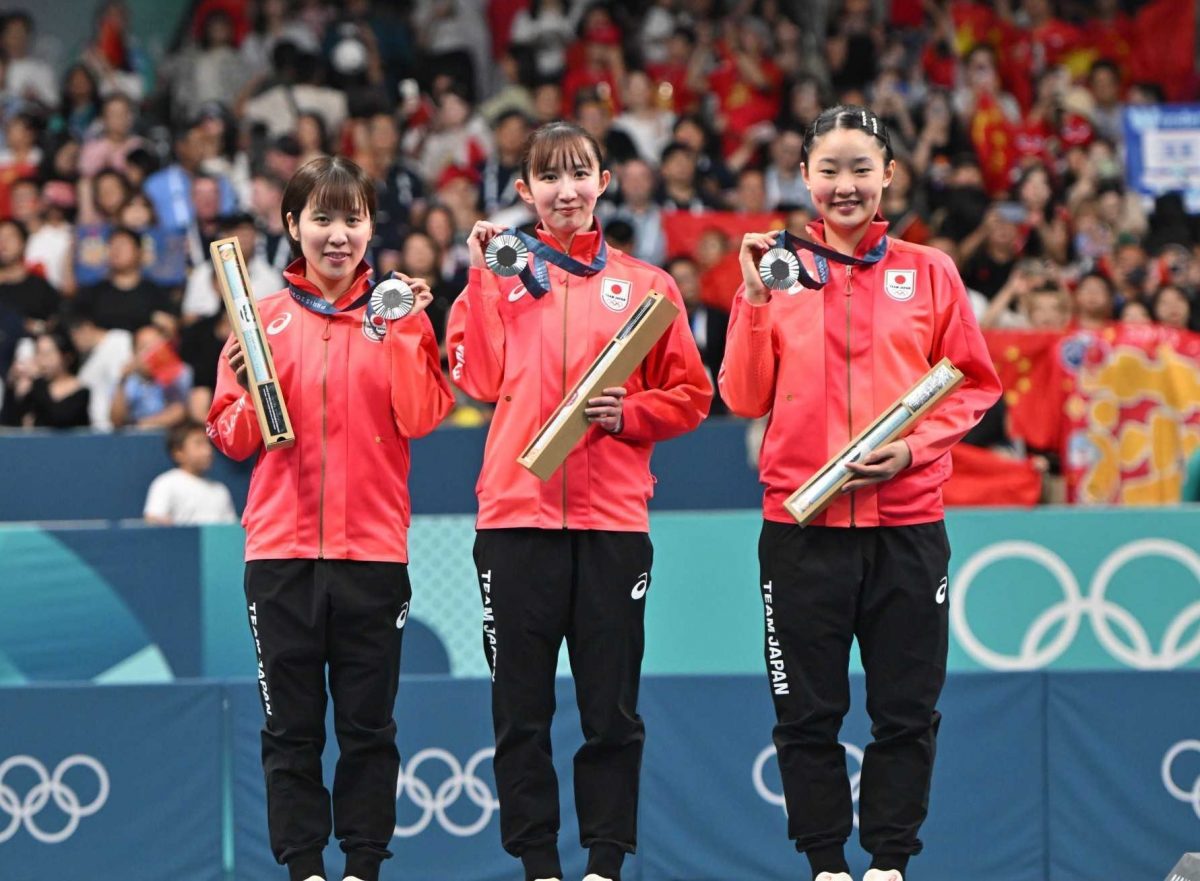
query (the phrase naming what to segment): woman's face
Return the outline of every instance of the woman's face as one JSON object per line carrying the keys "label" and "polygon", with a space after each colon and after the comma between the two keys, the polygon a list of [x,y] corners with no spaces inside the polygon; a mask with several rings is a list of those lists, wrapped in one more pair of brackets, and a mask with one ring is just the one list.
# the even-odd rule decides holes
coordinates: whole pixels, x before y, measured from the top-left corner
{"label": "woman's face", "polygon": [[1179,329],[1186,329],[1190,316],[1190,303],[1184,294],[1177,288],[1172,286],[1162,289],[1155,303],[1155,319],[1162,325]]}
{"label": "woman's face", "polygon": [[108,174],[97,178],[95,182],[95,203],[100,212],[107,217],[114,217],[126,199],[126,190],[122,182],[116,175]]}
{"label": "woman's face", "polygon": [[108,246],[108,259],[110,270],[114,272],[126,272],[137,267],[140,263],[141,253],[135,242],[130,236],[123,234],[111,236]]}
{"label": "woman's face", "polygon": [[148,202],[143,198],[134,198],[125,205],[121,210],[119,219],[121,224],[139,230],[149,227],[152,221],[152,213]]}
{"label": "woman's face", "polygon": [[1036,210],[1040,210],[1044,208],[1051,198],[1052,194],[1046,174],[1041,170],[1032,171],[1022,184],[1019,195],[1021,201],[1026,207]]}
{"label": "woman's face", "polygon": [[409,275],[428,278],[436,273],[436,252],[432,241],[426,236],[415,234],[410,236],[405,240],[402,250],[402,260],[405,272]]}
{"label": "woman's face", "polygon": [[1105,318],[1111,316],[1112,308],[1112,300],[1108,288],[1102,280],[1094,277],[1082,279],[1076,291],[1076,303],[1079,313],[1083,316],[1091,318]]}
{"label": "woman's face", "polygon": [[113,99],[106,104],[103,111],[103,122],[105,130],[113,139],[124,139],[132,129],[133,117],[131,110],[127,102],[123,100]]}
{"label": "woman's face", "polygon": [[533,208],[542,224],[562,241],[581,231],[591,229],[596,201],[608,186],[610,174],[607,170],[601,171],[598,160],[588,144],[580,144],[575,150],[563,150],[549,166],[531,173],[531,181],[518,180],[516,186],[518,193],[526,204]]}
{"label": "woman's face", "polygon": [[303,152],[322,151],[324,147],[320,128],[316,121],[310,116],[301,116],[297,121],[295,136]]}
{"label": "woman's face", "polygon": [[884,188],[891,183],[895,163],[885,163],[884,149],[876,138],[862,130],[835,128],[816,138],[810,147],[807,164],[802,166],[803,177],[811,192],[815,206],[827,224],[845,233],[855,230],[871,221],[878,210]]}
{"label": "woman's face", "polygon": [[452,244],[454,233],[454,222],[448,211],[442,210],[432,210],[427,214],[426,225],[426,230],[432,239],[444,248]]}
{"label": "woman's face", "polygon": [[306,261],[308,278],[324,288],[338,288],[354,275],[365,254],[373,232],[373,225],[364,204],[351,211],[328,210],[315,205],[311,198],[297,219],[290,211],[287,218],[290,235],[300,242],[301,252]]}
{"label": "woman's face", "polygon": [[45,335],[38,338],[36,346],[36,361],[38,370],[41,376],[48,380],[52,380],[63,374],[66,364],[65,359],[54,340],[50,337]]}

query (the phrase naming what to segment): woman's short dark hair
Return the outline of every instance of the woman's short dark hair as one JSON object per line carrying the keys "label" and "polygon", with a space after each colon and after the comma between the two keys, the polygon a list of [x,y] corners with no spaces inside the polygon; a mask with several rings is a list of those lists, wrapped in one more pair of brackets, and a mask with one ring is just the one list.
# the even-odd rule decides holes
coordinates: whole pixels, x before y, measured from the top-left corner
{"label": "woman's short dark hair", "polygon": [[345,212],[365,211],[373,226],[376,218],[376,184],[360,166],[343,156],[322,156],[307,162],[297,170],[285,187],[281,203],[281,219],[295,253],[299,254],[299,242],[292,238],[288,222],[289,213],[298,222],[303,209],[310,201],[321,210]]}
{"label": "woman's short dark hair", "polygon": [[590,165],[594,161],[598,170],[603,166],[603,152],[597,140],[579,125],[563,121],[556,121],[544,125],[532,132],[526,141],[522,157],[521,176],[526,183],[546,169],[560,166],[569,162]]}
{"label": "woman's short dark hair", "polygon": [[884,149],[885,164],[891,162],[894,157],[887,128],[883,120],[869,109],[858,105],[837,105],[820,113],[806,129],[802,151],[802,160],[806,165],[812,147],[816,140],[833,129],[861,130],[878,140]]}

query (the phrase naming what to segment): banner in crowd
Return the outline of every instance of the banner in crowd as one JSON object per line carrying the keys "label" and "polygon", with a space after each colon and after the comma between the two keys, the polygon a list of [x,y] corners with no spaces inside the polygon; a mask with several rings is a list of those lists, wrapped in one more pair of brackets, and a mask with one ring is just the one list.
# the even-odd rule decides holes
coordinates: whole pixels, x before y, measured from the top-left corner
{"label": "banner in crowd", "polygon": [[47,879],[120,879],[124,881],[224,881],[222,810],[225,712],[220,684],[173,684],[161,686],[45,686],[0,688],[0,877],[7,881],[43,881]]}
{"label": "banner in crowd", "polygon": [[1100,331],[1047,332],[989,331],[984,334],[1004,387],[1010,437],[1023,441],[1031,450],[1060,452],[1070,500],[1083,504],[1163,505],[1180,501],[1188,457],[1200,446],[1200,335],[1151,324],[1113,324]]}
{"label": "banner in crowd", "polygon": [[[1128,106],[1124,111],[1126,179],[1132,188],[1148,196],[1156,196],[1170,192],[1183,192],[1186,210],[1190,213],[1200,213],[1200,104]],[[1176,29],[1173,33],[1182,38],[1184,33]],[[1193,4],[1172,4],[1178,8]],[[1158,43],[1146,47],[1152,50]],[[1192,37],[1189,27],[1187,36]]]}

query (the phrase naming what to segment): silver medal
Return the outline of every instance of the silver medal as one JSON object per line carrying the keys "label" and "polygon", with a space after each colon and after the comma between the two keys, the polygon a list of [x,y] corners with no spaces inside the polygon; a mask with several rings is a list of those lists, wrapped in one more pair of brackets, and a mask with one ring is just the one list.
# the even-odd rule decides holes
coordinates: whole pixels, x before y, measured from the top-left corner
{"label": "silver medal", "polygon": [[764,283],[768,288],[778,290],[787,290],[791,288],[800,280],[800,263],[795,253],[788,249],[780,247],[774,247],[766,252],[759,262],[758,271]]}
{"label": "silver medal", "polygon": [[485,252],[485,262],[489,269],[496,274],[503,277],[511,277],[519,275],[528,264],[528,249],[524,242],[515,235],[506,233],[495,236],[488,242]]}
{"label": "silver medal", "polygon": [[414,307],[416,298],[414,293],[407,283],[399,279],[391,278],[383,281],[376,285],[371,295],[370,303],[373,313],[387,320],[395,320],[408,315]]}

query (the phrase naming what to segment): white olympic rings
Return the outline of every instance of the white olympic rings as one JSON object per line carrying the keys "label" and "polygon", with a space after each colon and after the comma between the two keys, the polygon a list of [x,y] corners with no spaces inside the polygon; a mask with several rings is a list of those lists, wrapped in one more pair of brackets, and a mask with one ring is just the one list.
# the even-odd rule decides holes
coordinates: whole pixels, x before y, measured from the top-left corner
{"label": "white olympic rings", "polygon": [[[776,746],[768,745],[759,754],[753,763],[751,776],[754,787],[760,797],[765,801],[779,807],[786,813],[786,802],[783,792],[776,793],[767,786],[764,775],[766,763],[776,754]],[[856,829],[859,824],[858,805],[859,801],[861,773],[864,754],[862,749],[851,743],[842,742],[848,758],[857,763],[857,770],[850,774],[849,778],[853,808],[853,825]]]}
{"label": "white olympic rings", "polygon": [[[395,837],[409,838],[417,836],[427,828],[435,817],[442,828],[448,833],[457,837],[469,837],[477,834],[486,827],[499,807],[499,803],[488,784],[476,775],[479,765],[494,756],[495,748],[486,748],[478,750],[463,767],[453,754],[442,748],[428,748],[418,752],[408,763],[406,768],[402,765],[397,779],[396,794],[397,801],[407,791],[409,800],[422,811],[421,817],[407,826],[395,825]],[[459,824],[447,814],[446,809],[457,801],[464,792],[469,800],[480,809],[480,818],[466,825]],[[439,761],[449,769],[449,776],[437,786],[436,792],[416,775],[418,770],[426,761]]]}
{"label": "white olympic rings", "polygon": [[[27,755],[18,755],[7,758],[0,765],[0,813],[9,814],[10,820],[0,831],[0,844],[14,837],[22,823],[34,839],[47,844],[57,844],[69,838],[76,830],[82,818],[95,814],[106,803],[110,789],[109,777],[103,765],[91,756],[76,754],[63,759],[51,774],[39,760]],[[96,775],[99,790],[87,805],[81,804],[78,794],[62,780],[66,772],[77,766],[87,767]],[[37,825],[35,818],[47,805],[52,797],[58,809],[67,816],[66,826],[56,832],[48,832]],[[11,769],[24,767],[31,770],[39,780],[22,799],[13,788],[3,781]]]}
{"label": "white olympic rings", "polygon": [[1190,803],[1198,818],[1200,818],[1200,775],[1192,782],[1190,790],[1185,789],[1176,783],[1173,773],[1173,763],[1180,754],[1191,751],[1200,753],[1200,740],[1190,739],[1178,742],[1165,754],[1161,768],[1162,780],[1165,788],[1176,799],[1185,803]]}
{"label": "white olympic rings", "polygon": [[[972,657],[990,669],[1009,671],[1043,669],[1062,655],[1074,640],[1086,613],[1098,641],[1113,658],[1135,669],[1161,670],[1178,668],[1200,655],[1200,633],[1183,643],[1183,637],[1200,619],[1200,601],[1192,602],[1174,618],[1164,634],[1161,648],[1156,652],[1143,625],[1129,610],[1107,598],[1106,593],[1115,574],[1131,560],[1157,555],[1182,564],[1200,582],[1200,555],[1186,545],[1166,539],[1150,538],[1128,542],[1105,557],[1092,578],[1086,597],[1069,566],[1056,553],[1037,543],[1017,540],[1000,542],[976,552],[957,573],[951,591],[951,620],[957,640]],[[1041,613],[1028,627],[1017,655],[1004,654],[983,644],[968,624],[965,598],[974,579],[989,565],[1004,559],[1024,559],[1041,565],[1055,578],[1063,592],[1063,599]],[[1046,646],[1040,644],[1050,630],[1061,623],[1061,629]],[[1130,640],[1128,644],[1114,633],[1114,624]]]}

